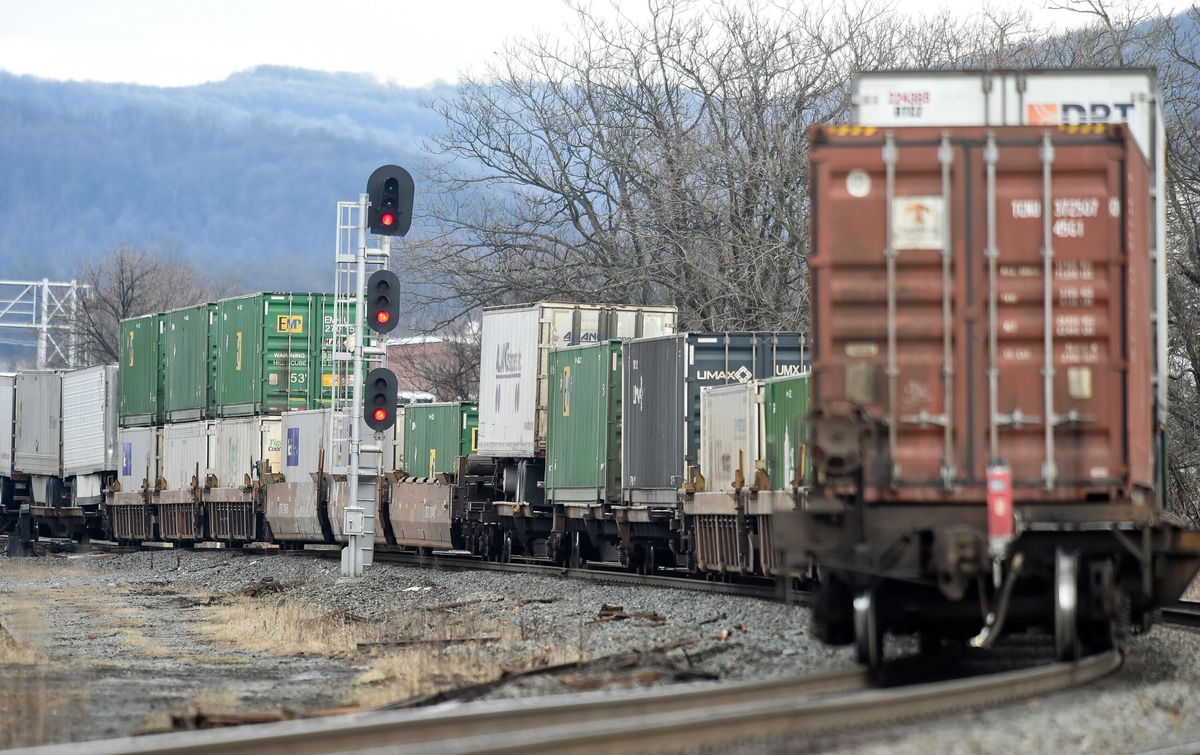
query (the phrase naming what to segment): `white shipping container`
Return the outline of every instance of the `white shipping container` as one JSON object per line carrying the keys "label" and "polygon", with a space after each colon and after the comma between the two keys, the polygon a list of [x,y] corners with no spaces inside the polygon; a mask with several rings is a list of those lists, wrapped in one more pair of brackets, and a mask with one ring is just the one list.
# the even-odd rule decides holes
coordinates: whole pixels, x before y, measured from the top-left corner
{"label": "white shipping container", "polygon": [[1147,160],[1151,175],[1154,229],[1150,254],[1155,266],[1154,319],[1156,416],[1159,423],[1166,423],[1167,391],[1167,303],[1165,237],[1165,137],[1162,96],[1153,69],[1085,69],[1081,70],[994,71],[888,71],[859,73],[854,76],[852,98],[855,124],[866,126],[988,126],[1019,125],[1074,126],[1102,123],[1126,123]]}
{"label": "white shipping container", "polygon": [[57,371],[44,370],[19,372],[16,377],[16,397],[14,455],[14,470],[21,473],[61,477],[62,420],[61,403],[61,373]]}
{"label": "white shipping container", "polygon": [[212,422],[213,430],[210,435],[209,461],[212,472],[217,478],[217,487],[241,487],[247,474],[254,480],[253,470],[263,461],[269,462],[271,470],[280,471],[282,467],[281,419],[277,417],[218,418]]}
{"label": "white shipping container", "polygon": [[734,490],[733,482],[740,463],[746,487],[752,483],[766,443],[762,436],[761,407],[762,381],[751,382],[701,388],[699,466],[705,481],[705,491],[728,492]]}
{"label": "white shipping container", "polygon": [[62,376],[63,444],[63,476],[83,475],[115,470],[119,461],[116,445],[117,437],[117,365],[105,365],[64,372]]}
{"label": "white shipping container", "polygon": [[119,456],[118,481],[123,492],[135,492],[140,490],[144,478],[153,489],[156,480],[159,476],[158,459],[159,428],[151,427],[119,428],[118,435]]}
{"label": "white shipping container", "polygon": [[15,375],[3,373],[0,377],[0,476],[11,477],[13,473],[13,448],[15,429]]}
{"label": "white shipping container", "polygon": [[167,424],[161,428],[162,448],[160,458],[159,476],[166,481],[166,490],[184,490],[190,487],[192,478],[198,474],[200,485],[212,468],[208,457],[209,447],[210,422],[204,421],[192,422]]}
{"label": "white shipping container", "polygon": [[[345,474],[348,461],[348,444],[341,440],[331,446],[330,424],[334,419],[330,409],[319,409],[288,412],[283,413],[281,436],[283,441],[282,466],[276,466],[276,462],[272,460],[272,470],[281,470],[288,482],[311,480],[310,473],[317,471],[321,449],[326,449],[324,467],[326,473]],[[377,439],[374,432],[360,418],[359,427],[360,438],[364,447],[381,445],[383,459],[390,461],[394,456],[394,430],[384,431],[382,440]],[[368,467],[378,464],[380,453],[364,451],[362,465]],[[339,430],[342,420],[338,417]]]}
{"label": "white shipping container", "polygon": [[616,338],[650,337],[675,333],[676,308],[667,306],[634,306],[558,303],[536,303],[484,309],[482,318],[478,448],[479,454],[506,457],[532,457],[545,450],[548,391],[548,357],[550,349]]}

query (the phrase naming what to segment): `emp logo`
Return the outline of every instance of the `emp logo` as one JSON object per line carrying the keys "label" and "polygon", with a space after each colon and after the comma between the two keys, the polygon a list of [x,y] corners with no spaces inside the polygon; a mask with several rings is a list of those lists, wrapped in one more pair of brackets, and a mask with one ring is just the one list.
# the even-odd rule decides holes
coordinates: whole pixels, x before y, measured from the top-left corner
{"label": "emp logo", "polygon": [[277,318],[277,332],[282,333],[287,333],[300,334],[304,332],[304,319],[302,315],[279,315]]}
{"label": "emp logo", "polygon": [[1026,120],[1029,125],[1063,125],[1105,123],[1109,122],[1115,112],[1118,121],[1126,122],[1135,103],[1031,103],[1026,105]]}

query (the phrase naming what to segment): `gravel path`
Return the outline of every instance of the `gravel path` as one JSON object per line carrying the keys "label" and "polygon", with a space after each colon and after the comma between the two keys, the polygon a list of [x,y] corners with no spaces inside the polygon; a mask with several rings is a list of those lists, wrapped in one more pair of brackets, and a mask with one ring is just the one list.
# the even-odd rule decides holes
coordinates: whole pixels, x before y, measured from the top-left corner
{"label": "gravel path", "polygon": [[[486,693],[498,697],[642,686],[700,679],[762,678],[843,668],[851,663],[848,651],[828,649],[806,636],[807,610],[753,599],[507,573],[444,571],[376,562],[361,580],[341,580],[336,561],[279,555],[257,556],[231,551],[145,551],[118,555],[81,554],[63,559],[0,559],[0,618],[19,640],[40,652],[43,663],[0,665],[0,689],[27,702],[39,724],[0,740],[6,746],[122,735],[166,726],[169,714],[194,709],[232,713],[287,708],[302,710],[360,704],[372,705],[496,678],[504,672],[631,653],[638,655],[515,679]],[[212,623],[228,620],[212,612],[239,591],[264,585],[288,587],[241,601],[252,605],[301,604],[313,612],[347,616],[352,630],[388,627],[387,637],[430,643],[413,648],[370,647],[358,652],[293,654],[254,649],[256,637],[246,637],[243,648],[212,638]],[[483,638],[478,643],[432,642],[461,637]]]}

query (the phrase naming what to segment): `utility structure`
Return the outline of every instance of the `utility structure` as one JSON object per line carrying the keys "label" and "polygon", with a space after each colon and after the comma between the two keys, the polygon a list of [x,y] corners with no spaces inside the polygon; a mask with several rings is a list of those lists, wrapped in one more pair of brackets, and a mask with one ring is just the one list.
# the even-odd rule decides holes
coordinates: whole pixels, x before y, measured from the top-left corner
{"label": "utility structure", "polygon": [[[23,346],[36,346],[36,369],[45,369],[53,358],[68,367],[78,366],[79,346],[75,324],[84,291],[89,287],[74,280],[67,282],[53,282],[45,278],[40,281],[24,281],[0,280],[0,329],[0,344]],[[15,333],[8,335],[13,330],[33,333],[35,339],[33,343]]]}
{"label": "utility structure", "polygon": [[[394,283],[393,292],[398,295],[398,278],[385,271],[391,256],[392,236],[404,236],[411,221],[413,182],[407,170],[389,164],[374,171],[357,202],[338,202],[334,312],[326,328],[327,340],[326,349],[334,368],[331,380],[332,419],[326,457],[331,460],[332,489],[346,497],[342,529],[349,542],[342,552],[342,576],[361,577],[363,567],[373,563],[376,491],[381,473],[387,432],[394,425],[396,406],[387,407],[386,422],[375,418],[366,422],[364,387],[366,369],[384,362],[386,333],[394,326],[395,307],[388,307],[390,327],[378,327],[381,321],[368,321],[368,311],[375,315],[378,306],[367,303],[368,283],[383,277]],[[386,371],[381,365],[370,372],[373,378]],[[390,222],[378,222],[382,214],[390,217]],[[372,240],[367,231],[377,234]]]}

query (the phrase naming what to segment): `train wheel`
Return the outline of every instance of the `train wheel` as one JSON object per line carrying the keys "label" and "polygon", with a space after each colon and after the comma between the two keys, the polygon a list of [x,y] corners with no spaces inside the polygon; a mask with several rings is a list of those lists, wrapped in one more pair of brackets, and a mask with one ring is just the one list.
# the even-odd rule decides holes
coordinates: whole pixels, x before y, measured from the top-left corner
{"label": "train wheel", "polygon": [[878,619],[877,602],[874,589],[868,589],[856,595],[853,604],[856,657],[858,662],[874,668],[880,665],[883,659],[883,631]]}
{"label": "train wheel", "polygon": [[1079,655],[1080,642],[1078,628],[1078,558],[1076,554],[1068,552],[1060,548],[1056,552],[1055,565],[1054,606],[1056,655],[1061,662],[1075,660]]}
{"label": "train wheel", "polygon": [[506,563],[511,562],[513,553],[513,545],[512,534],[506,531],[503,536],[503,537],[499,561]]}
{"label": "train wheel", "polygon": [[568,559],[568,566],[575,569],[582,568],[584,564],[582,533],[577,531],[572,534]]}

